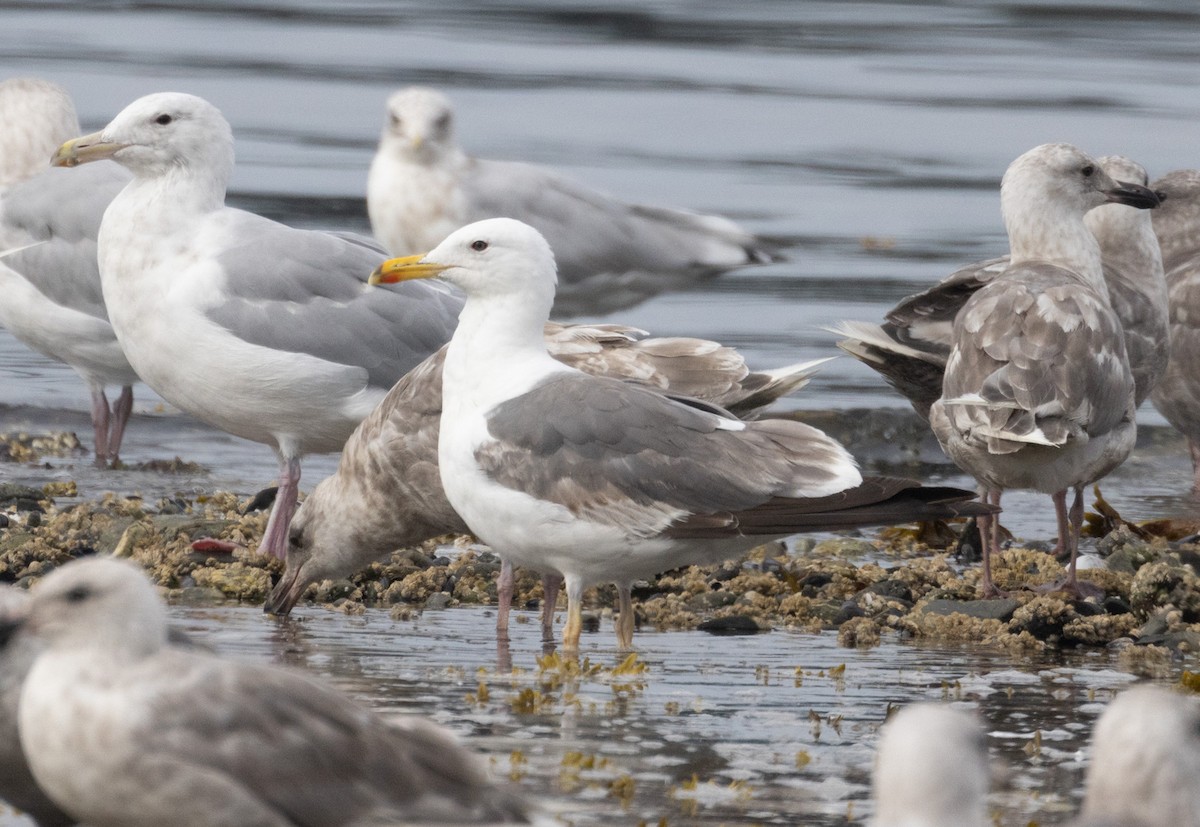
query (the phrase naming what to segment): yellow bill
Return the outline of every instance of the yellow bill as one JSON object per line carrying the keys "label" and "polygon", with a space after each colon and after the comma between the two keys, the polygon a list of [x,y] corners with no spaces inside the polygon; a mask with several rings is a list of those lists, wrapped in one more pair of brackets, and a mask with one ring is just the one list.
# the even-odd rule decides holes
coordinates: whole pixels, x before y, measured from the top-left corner
{"label": "yellow bill", "polygon": [[104,141],[101,132],[97,132],[70,140],[62,144],[51,158],[51,165],[59,167],[74,167],[88,162],[110,158],[118,151],[130,145],[128,144]]}
{"label": "yellow bill", "polygon": [[411,280],[432,278],[450,267],[446,265],[422,261],[425,254],[394,258],[386,261],[374,270],[367,281],[371,285],[388,284]]}

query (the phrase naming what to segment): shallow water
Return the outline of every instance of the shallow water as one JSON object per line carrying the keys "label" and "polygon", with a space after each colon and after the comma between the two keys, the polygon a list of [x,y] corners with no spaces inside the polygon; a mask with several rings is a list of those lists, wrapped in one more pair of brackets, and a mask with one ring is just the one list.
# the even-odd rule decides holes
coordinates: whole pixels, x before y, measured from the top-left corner
{"label": "shallow water", "polygon": [[[877,319],[896,300],[964,263],[1004,252],[996,187],[1007,162],[1036,143],[1066,139],[1096,154],[1120,152],[1143,162],[1153,175],[1200,164],[1194,149],[1200,103],[1200,11],[1186,2],[938,3],[704,2],[504,3],[265,0],[258,2],[0,2],[0,76],[32,74],[60,81],[74,94],[86,130],[97,128],[137,95],[168,89],[195,92],[215,102],[234,124],[239,162],[230,200],[295,224],[364,230],[363,186],[387,93],[414,81],[440,86],[456,101],[461,141],[473,154],[548,163],[624,198],[722,213],[790,244],[789,261],[740,273],[606,317],[662,334],[707,336],[740,347],[757,367],[833,355],[833,337],[820,327],[842,318]],[[836,649],[832,637],[779,633],[729,641],[678,633],[638,636],[651,669],[648,685],[609,717],[610,688],[586,685],[600,710],[515,717],[503,705],[509,681],[492,676],[494,703],[479,709],[463,702],[478,666],[494,666],[490,621],[471,611],[429,612],[415,625],[307,611],[303,622],[280,628],[250,609],[177,610],[193,629],[240,656],[291,660],[333,676],[377,704],[432,712],[506,764],[514,743],[527,753],[530,789],[565,800],[577,823],[667,817],[673,821],[842,823],[850,806],[861,817],[874,728],[887,702],[942,695],[942,682],[965,679],[969,701],[986,696],[992,747],[1021,767],[1001,798],[1009,824],[1040,806],[1043,823],[1062,821],[1065,796],[1076,786],[1091,689],[1123,683],[1105,652],[1067,658],[1058,664],[1012,662],[1010,656],[889,643],[863,654]],[[218,486],[249,492],[269,483],[276,469],[268,449],[229,438],[168,410],[141,387],[123,457],[130,462],[181,456],[211,469],[199,475],[94,472],[83,460],[53,460],[43,469],[0,467],[0,480],[76,479],[85,498],[108,489],[154,497]],[[839,425],[867,467],[966,483],[929,441],[899,453],[888,435],[907,416],[905,404],[867,369],[841,358],[786,407],[845,412]],[[85,387],[69,370],[30,354],[0,330],[0,429],[66,427],[90,442]],[[1105,495],[1130,518],[1194,514],[1183,444],[1164,429],[1145,428],[1135,456],[1105,483]],[[559,763],[568,749],[603,753],[637,781],[628,817],[615,800],[558,791]],[[1047,498],[1017,493],[1009,496],[1007,522],[1021,537],[1048,538],[1054,525]],[[719,802],[691,817],[663,792],[694,772],[723,786],[700,791]],[[792,686],[795,667],[811,670],[847,662],[846,688],[816,676]],[[1034,728],[1065,733],[1036,759],[1020,751]],[[514,662],[530,671],[536,644],[531,626],[514,651]],[[825,724],[814,738],[807,712],[844,715],[841,735]],[[332,470],[334,457],[306,460],[305,488]],[[746,801],[723,787],[741,779],[753,790]],[[767,685],[754,680],[759,665],[772,667]],[[893,410],[895,416],[865,417],[862,408]],[[794,765],[800,749],[814,758],[802,771]],[[1021,791],[1045,788],[1037,803]],[[1163,425],[1148,407],[1142,422]]]}

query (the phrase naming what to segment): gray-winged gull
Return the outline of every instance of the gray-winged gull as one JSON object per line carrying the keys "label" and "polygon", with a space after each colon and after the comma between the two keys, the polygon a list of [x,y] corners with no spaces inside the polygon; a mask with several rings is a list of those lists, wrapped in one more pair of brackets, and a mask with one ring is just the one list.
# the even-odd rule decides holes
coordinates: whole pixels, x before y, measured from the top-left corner
{"label": "gray-winged gull", "polygon": [[[672,398],[629,382],[585,374],[550,357],[542,332],[553,302],[556,278],[553,254],[545,239],[529,225],[503,218],[477,222],[453,233],[427,255],[390,260],[372,274],[372,282],[439,277],[463,289],[468,297],[445,359],[438,457],[439,471],[447,499],[474,534],[515,565],[559,573],[565,579],[568,607],[563,642],[568,651],[579,648],[582,589],[596,582],[627,583],[677,566],[717,561],[773,538],[802,531],[979,512],[979,504],[962,502],[970,495],[958,489],[925,489],[910,481],[863,477],[846,449],[816,429],[790,420],[741,421],[712,404]],[[626,648],[632,642],[633,613],[625,611],[618,620],[618,638]]]}
{"label": "gray-winged gull", "polygon": [[1077,827],[1200,827],[1200,700],[1160,686],[1142,685],[1123,691],[1111,701],[1094,726],[1085,797]]}
{"label": "gray-winged gull", "polygon": [[[952,460],[979,481],[985,501],[997,502],[1004,488],[1032,488],[1052,495],[1058,519],[1059,544],[1072,555],[1064,587],[1079,592],[1075,561],[1083,513],[1082,489],[1119,465],[1131,452],[1136,437],[1134,387],[1120,322],[1110,306],[1102,270],[1099,244],[1083,222],[1086,211],[1108,200],[1147,209],[1158,205],[1160,199],[1144,186],[1114,181],[1093,159],[1068,144],[1045,144],[1027,152],[1010,164],[1001,184],[1001,206],[1011,248],[1011,263],[1002,274],[974,293],[955,318],[941,397],[930,409],[930,423],[940,443]],[[990,516],[982,519],[984,596],[997,593],[991,578],[990,558],[999,539]],[[1068,513],[1065,495],[1073,488],[1076,496]]]}
{"label": "gray-winged gull", "polygon": [[35,591],[29,615],[18,635],[28,635],[45,647],[31,668],[20,699],[19,736],[37,782],[60,806],[91,827],[273,825],[335,825],[527,823],[530,811],[517,793],[491,782],[479,761],[444,730],[420,718],[382,718],[346,696],[299,673],[275,667],[231,661],[168,643],[165,607],[153,586],[134,564],[110,558],[93,558],[69,563],[46,577]]}
{"label": "gray-winged gull", "polygon": [[[442,534],[469,530],[445,498],[438,471],[437,447],[441,409],[443,348],[403,378],[346,441],[336,473],[318,484],[301,505],[292,522],[285,570],[265,604],[266,612],[288,614],[311,582],[346,577],[389,552]],[[712,341],[676,337],[647,339],[645,331],[616,325],[563,325],[549,322],[545,328],[546,348],[556,359],[591,374],[634,380],[663,391],[703,399],[746,417],[805,384],[825,359],[762,372],[751,372],[738,352]],[[502,563],[498,600],[497,629],[502,635],[506,631],[512,586],[512,566],[506,561]],[[551,577],[544,583],[547,592],[542,623],[549,637],[557,583]]]}
{"label": "gray-winged gull", "polygon": [[[885,323],[843,322],[832,330],[848,337],[838,346],[883,375],[927,420],[930,406],[940,397],[945,364],[950,352],[954,320],[972,294],[1004,272],[1010,262],[1008,255],[961,267],[935,286],[902,300],[887,314]],[[1167,291],[1162,259],[1149,212],[1119,204],[1105,204],[1089,210],[1083,220],[1100,245],[1103,272],[1109,300],[1122,325],[1128,358],[1135,382],[1137,405],[1148,397],[1166,368],[1169,346],[1167,319]],[[1143,166],[1121,156],[1106,156],[1096,160],[1112,179],[1146,185],[1149,179]],[[1159,224],[1156,211],[1153,225]]]}
{"label": "gray-winged gull", "polygon": [[23,682],[40,648],[36,642],[19,637],[15,640],[6,640],[5,631],[22,622],[28,611],[30,600],[28,593],[11,586],[0,586],[0,798],[28,815],[41,827],[65,827],[76,822],[52,802],[37,785],[21,748],[18,733],[18,705]]}
{"label": "gray-winged gull", "polygon": [[[138,378],[123,354],[108,319],[101,292],[96,253],[96,237],[104,208],[131,176],[115,164],[99,164],[77,177],[48,167],[48,160],[61,142],[80,132],[73,104],[65,90],[47,81],[22,78],[0,82],[0,225],[0,249],[7,250],[38,241],[46,242],[6,257],[0,264],[0,324],[27,346],[74,369],[89,386],[96,465],[115,462],[132,405],[132,385]],[[120,395],[110,404],[105,387],[120,386]]]}
{"label": "gray-winged gull", "polygon": [[478,159],[467,156],[456,143],[453,107],[447,97],[430,88],[408,87],[395,92],[388,100],[386,121],[368,179],[368,208],[375,236],[396,256],[428,251],[452,231],[472,221],[501,216],[521,220],[537,228],[549,241],[558,262],[560,283],[555,309],[560,313],[619,309],[665,290],[685,287],[740,266],[770,262],[776,257],[773,246],[726,219],[681,210],[626,204],[589,188],[549,168],[521,163]]}
{"label": "gray-winged gull", "polygon": [[977,718],[970,713],[941,704],[915,703],[901,709],[883,726],[878,746],[873,779],[874,813],[870,827],[991,827],[987,804],[989,772],[985,734]]}
{"label": "gray-winged gull", "polygon": [[1153,224],[1161,245],[1169,290],[1170,324],[1170,358],[1163,378],[1152,394],[1153,403],[1166,419],[1187,438],[1193,469],[1193,489],[1200,493],[1200,170],[1181,170],[1170,173],[1154,182],[1154,187],[1168,195],[1162,207],[1155,211]]}
{"label": "gray-winged gull", "polygon": [[260,549],[283,559],[288,527],[297,499],[301,458],[304,453],[336,451],[398,379],[448,340],[463,299],[438,284],[383,291],[368,289],[365,280],[380,255],[368,240],[294,228],[225,205],[226,184],[234,166],[233,141],[228,123],[213,105],[190,94],[160,93],[134,101],[100,132],[65,143],[54,158],[62,167],[111,157],[135,175],[107,209],[99,233],[99,261],[104,294],[113,328],[130,362],[144,382],[178,408],[229,433],[273,447],[279,459],[279,491]]}

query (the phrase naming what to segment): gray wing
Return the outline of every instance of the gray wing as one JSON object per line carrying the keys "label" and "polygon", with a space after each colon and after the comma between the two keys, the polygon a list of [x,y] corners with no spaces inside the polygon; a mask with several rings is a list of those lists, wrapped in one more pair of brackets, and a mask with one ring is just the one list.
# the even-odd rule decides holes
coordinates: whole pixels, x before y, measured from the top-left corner
{"label": "gray wing", "polygon": [[157,661],[156,668],[172,673],[154,686],[152,716],[139,741],[146,760],[175,764],[184,773],[200,779],[215,773],[224,777],[231,791],[258,799],[266,810],[282,815],[288,824],[323,827],[403,814],[404,823],[524,822],[524,805],[517,797],[489,782],[473,755],[436,726],[415,720],[406,725],[391,725],[338,692],[286,670],[169,651]]}
{"label": "gray wing", "polygon": [[43,294],[58,304],[95,317],[108,320],[100,286],[96,239],[103,214],[109,203],[131,178],[130,173],[115,163],[103,162],[71,170],[50,168],[6,191],[0,203],[0,247],[9,247],[34,241],[47,242],[5,258],[5,264],[21,274]]}
{"label": "gray wing", "polygon": [[1139,406],[1160,380],[1169,359],[1170,337],[1167,302],[1150,298],[1136,280],[1136,274],[1132,277],[1114,274],[1118,264],[1105,261],[1104,267],[1110,303],[1123,328],[1127,355],[1135,383],[1135,400]]}
{"label": "gray wing", "polygon": [[1049,264],[1031,264],[1009,269],[1005,277],[979,290],[960,313],[954,329],[954,345],[946,370],[943,393],[950,417],[960,431],[970,430],[986,437],[989,452],[1009,453],[1030,442],[1062,446],[1071,436],[1105,434],[1131,414],[1133,383],[1127,362],[1120,323],[1106,303],[1072,273]]}
{"label": "gray wing", "polygon": [[1167,273],[1169,285],[1169,324],[1170,352],[1167,366],[1159,382],[1152,392],[1152,402],[1169,422],[1190,439],[1200,439],[1200,253],[1196,253],[1191,259],[1176,258],[1176,266]]}
{"label": "gray wing", "polygon": [[776,257],[770,245],[723,218],[670,209],[624,204],[545,168],[519,163],[480,160],[472,161],[461,181],[468,205],[468,221],[499,216],[515,218],[536,227],[546,238],[555,254],[561,280],[569,284],[600,274],[621,274],[629,272],[713,274],[747,264],[770,261]]}
{"label": "gray wing", "polygon": [[371,240],[289,227],[239,210],[231,228],[232,238],[216,258],[226,274],[226,300],[206,311],[209,318],[243,340],[276,350],[309,354],[331,362],[365,368],[372,386],[387,388],[451,338],[464,299],[441,283],[423,281],[376,287],[367,286],[368,275],[381,261],[377,245]]}
{"label": "gray wing", "polygon": [[561,373],[488,412],[488,428],[493,440],[477,448],[476,458],[485,473],[500,484],[564,506],[579,517],[625,529],[649,537],[692,515],[742,511],[764,503],[777,496],[803,497],[851,486],[843,481],[853,468],[853,461],[839,444],[815,429],[793,421],[775,420],[746,423],[743,430],[725,430],[725,418],[675,402],[650,390],[616,380]]}

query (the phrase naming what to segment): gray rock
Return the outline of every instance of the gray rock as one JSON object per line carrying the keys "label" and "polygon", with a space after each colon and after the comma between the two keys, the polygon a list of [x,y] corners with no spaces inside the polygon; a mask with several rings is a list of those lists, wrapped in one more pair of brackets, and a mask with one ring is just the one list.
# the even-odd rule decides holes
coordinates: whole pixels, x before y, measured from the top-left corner
{"label": "gray rock", "polygon": [[716,635],[746,635],[771,631],[771,627],[763,624],[756,619],[751,617],[738,615],[724,618],[707,620],[699,624],[697,628],[701,631]]}
{"label": "gray rock", "polygon": [[993,619],[1005,622],[1009,621],[1020,604],[1016,599],[972,600],[935,599],[928,602],[922,609],[923,613],[938,615],[960,614],[979,619]]}

